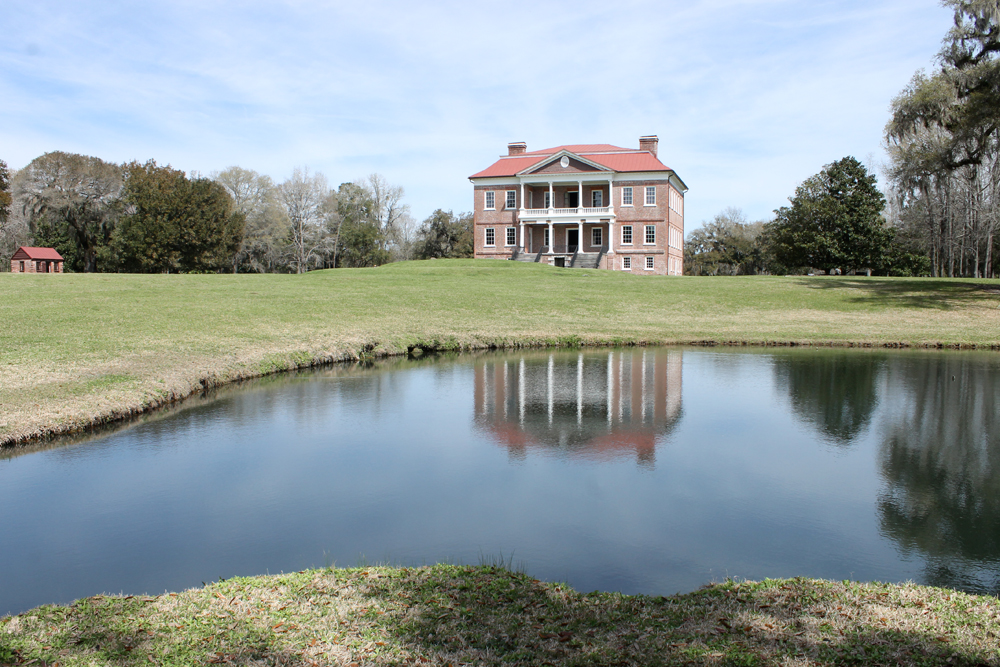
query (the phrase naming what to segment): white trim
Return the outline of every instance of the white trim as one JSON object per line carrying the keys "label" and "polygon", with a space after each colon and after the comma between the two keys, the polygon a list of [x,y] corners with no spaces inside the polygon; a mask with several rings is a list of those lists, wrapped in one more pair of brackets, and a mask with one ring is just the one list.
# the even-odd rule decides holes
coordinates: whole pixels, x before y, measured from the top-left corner
{"label": "white trim", "polygon": [[[621,186],[620,191],[620,206],[625,207],[634,207],[634,190],[633,186]],[[625,194],[627,190],[628,192],[629,203],[625,203]]]}
{"label": "white trim", "polygon": [[[484,192],[484,210],[496,211],[496,192],[492,190],[489,190]],[[492,203],[489,201],[492,197]]]}
{"label": "white trim", "polygon": [[[607,167],[580,155],[564,149],[547,156],[540,156],[539,161],[524,169],[516,173],[519,176],[531,175],[528,173],[542,168],[564,157],[571,158],[593,167],[597,171],[608,171]],[[590,172],[576,172],[576,174],[585,173],[592,173]]]}
{"label": "white trim", "polygon": [[621,270],[626,271],[632,271],[632,261],[631,263],[632,257],[630,256],[621,256]]}
{"label": "white trim", "polygon": [[592,182],[606,184],[614,172],[606,171],[604,172],[572,172],[563,174],[557,173],[547,173],[518,177],[520,182],[526,185],[537,185],[542,184],[546,185],[550,182],[556,184],[577,183],[582,179],[585,184]]}
{"label": "white trim", "polygon": [[[599,247],[603,245],[603,227],[597,226],[591,227],[591,247]],[[595,234],[599,235],[600,239],[595,243]]]}
{"label": "white trim", "polygon": [[683,235],[677,227],[673,225],[668,225],[668,246],[673,248],[682,249],[683,245]]}
{"label": "white trim", "polygon": [[[505,246],[508,247],[517,245],[517,228],[513,226],[506,227],[505,242]],[[514,241],[512,242],[509,241],[512,231],[513,233]]]}
{"label": "white trim", "polygon": [[649,181],[656,182],[671,181],[674,173],[671,169],[657,172],[615,172],[616,182],[624,182]]}
{"label": "white trim", "polygon": [[[592,188],[591,193],[591,208],[604,208],[603,199],[603,189],[599,188]],[[600,203],[595,201],[598,196],[600,199]]]}
{"label": "white trim", "polygon": [[[620,244],[630,246],[634,245],[634,232],[633,225],[629,224],[629,225],[622,224],[620,228]],[[624,239],[625,237],[625,230],[628,229],[629,233],[630,240],[626,242]]]}
{"label": "white trim", "polygon": [[[656,186],[648,186],[644,186],[644,206],[649,207],[654,207],[657,205],[656,200]],[[650,204],[649,199],[650,192],[652,192],[653,198],[653,202]]]}
{"label": "white trim", "polygon": [[[486,227],[484,235],[484,247],[496,248],[495,227]],[[491,244],[490,240],[491,232],[493,237],[493,241]]]}
{"label": "white trim", "polygon": [[650,271],[655,270],[655,261],[653,256],[646,256],[644,264],[644,270]]}
{"label": "white trim", "polygon": [[[505,190],[505,210],[512,210],[517,208],[517,190]],[[513,198],[513,203],[510,203],[512,198]]]}
{"label": "white trim", "polygon": [[[656,245],[656,225],[654,224],[651,225],[647,224],[643,226],[643,245],[654,246]],[[651,242],[647,241],[648,235],[648,231],[651,227],[653,231],[653,237],[655,239]]]}
{"label": "white trim", "polygon": [[504,186],[516,186],[519,182],[515,176],[507,176],[503,177],[491,177],[468,179],[477,187]]}
{"label": "white trim", "polygon": [[602,166],[603,171],[591,172],[573,172],[565,174],[555,173],[551,174],[523,175],[519,174],[504,176],[469,178],[470,182],[477,186],[483,187],[490,186],[513,186],[522,183],[526,184],[569,181],[574,182],[579,181],[582,176],[585,182],[592,180],[600,180],[606,183],[609,179],[616,182],[653,181],[657,182],[666,181],[671,183],[682,194],[686,193],[689,189],[673,170],[669,170],[649,172],[617,172]]}

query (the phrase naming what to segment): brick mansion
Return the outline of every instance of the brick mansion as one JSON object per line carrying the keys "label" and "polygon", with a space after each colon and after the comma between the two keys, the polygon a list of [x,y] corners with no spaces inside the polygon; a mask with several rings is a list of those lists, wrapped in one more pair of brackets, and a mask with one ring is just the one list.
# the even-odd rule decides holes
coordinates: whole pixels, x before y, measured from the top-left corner
{"label": "brick mansion", "polygon": [[638,274],[683,275],[684,196],[688,188],[674,171],[657,158],[658,137],[640,137],[638,150],[603,144],[562,146],[528,153],[526,143],[509,143],[508,154],[469,178],[474,186],[474,217],[475,257],[540,262],[556,266],[630,271]]}

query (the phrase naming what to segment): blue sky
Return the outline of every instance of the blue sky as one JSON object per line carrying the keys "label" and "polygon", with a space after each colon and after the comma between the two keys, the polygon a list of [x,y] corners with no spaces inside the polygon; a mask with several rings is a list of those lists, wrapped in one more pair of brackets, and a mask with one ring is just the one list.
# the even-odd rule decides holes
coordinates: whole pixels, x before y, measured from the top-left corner
{"label": "blue sky", "polygon": [[436,209],[471,210],[472,189],[467,177],[492,163],[510,141],[526,141],[530,150],[572,143],[608,143],[637,148],[639,135],[658,134],[661,159],[687,182],[686,225],[688,232],[729,205],[743,208],[751,219],[766,218],[792,195],[797,184],[831,162],[850,154],[869,164],[882,161],[881,136],[890,103],[920,67],[930,69],[952,17],[936,0],[645,0],[489,3],[463,2],[245,2],[1,0],[5,36],[0,42],[0,157],[17,169],[49,150],[77,152],[116,162],[153,159],[186,171],[209,172],[237,164],[285,180],[297,166],[324,173],[333,185],[377,172],[404,188],[414,216],[420,221]]}

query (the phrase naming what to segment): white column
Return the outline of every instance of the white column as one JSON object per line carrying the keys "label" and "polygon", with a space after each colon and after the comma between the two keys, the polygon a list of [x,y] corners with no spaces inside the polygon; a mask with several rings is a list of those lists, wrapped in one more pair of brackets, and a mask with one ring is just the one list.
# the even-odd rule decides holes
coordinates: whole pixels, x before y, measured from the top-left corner
{"label": "white column", "polygon": [[527,245],[525,239],[525,227],[523,222],[519,222],[520,231],[519,242],[519,246],[527,253]]}
{"label": "white column", "polygon": [[578,213],[580,208],[584,207],[585,205],[583,197],[583,183],[581,179],[578,183]]}
{"label": "white column", "polygon": [[525,208],[524,185],[522,181],[520,184],[520,204],[519,208],[522,212]]}
{"label": "white column", "polygon": [[549,424],[551,425],[553,421],[553,414],[554,392],[553,388],[554,380],[554,357],[550,354],[548,361],[547,385],[548,393],[547,397],[548,417]]}
{"label": "white column", "polygon": [[552,182],[549,182],[549,207],[550,211],[554,206],[555,202],[554,201],[554,187]]}
{"label": "white column", "polygon": [[523,426],[525,414],[525,364],[523,356],[519,362],[518,385],[519,415],[519,423]]}
{"label": "white column", "polygon": [[[607,243],[609,247],[607,254],[610,256],[614,254],[614,243],[615,233],[613,220],[609,220],[608,229],[608,236]],[[609,193],[607,205],[612,215],[614,214],[615,208],[613,197],[613,179],[609,177]],[[615,269],[612,264],[612,269]]]}
{"label": "white column", "polygon": [[506,422],[508,415],[509,384],[508,371],[508,362],[504,360],[503,371],[503,415]]}
{"label": "white column", "polygon": [[548,249],[548,254],[553,254],[554,240],[554,234],[553,223],[550,221],[548,221],[549,240]]}
{"label": "white column", "polygon": [[646,350],[643,350],[642,357],[642,367],[641,380],[642,384],[641,397],[641,415],[642,423],[646,423],[646,416],[647,408],[646,403],[647,393],[647,389],[646,385],[647,381],[647,354]]}
{"label": "white column", "polygon": [[607,379],[606,383],[607,399],[607,418],[609,429],[611,428],[613,419],[613,352],[609,352],[607,367]]}
{"label": "white column", "polygon": [[578,224],[578,250],[583,251],[584,245],[584,235],[583,237],[584,232],[583,221],[581,220]]}

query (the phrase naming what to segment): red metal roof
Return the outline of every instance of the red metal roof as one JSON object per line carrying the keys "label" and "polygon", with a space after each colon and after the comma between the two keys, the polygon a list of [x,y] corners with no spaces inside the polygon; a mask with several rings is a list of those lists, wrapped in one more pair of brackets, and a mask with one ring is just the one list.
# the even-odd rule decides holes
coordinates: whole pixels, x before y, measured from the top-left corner
{"label": "red metal roof", "polygon": [[63,257],[53,248],[45,247],[26,247],[22,246],[13,254],[12,259],[56,260],[63,261]]}
{"label": "red metal roof", "polygon": [[470,177],[471,178],[480,178],[493,177],[512,176],[538,163],[543,159],[538,156],[522,157],[524,156],[515,156],[502,158],[488,168]]}
{"label": "red metal roof", "polygon": [[548,156],[564,151],[569,152],[601,165],[614,172],[634,172],[673,171],[649,152],[635,149],[627,149],[605,144],[591,144],[589,145],[568,145],[511,156],[504,156],[488,168],[469,177],[469,179],[513,176],[533,166],[542,164]]}
{"label": "red metal roof", "polygon": [[564,150],[577,154],[603,152],[614,152],[636,150],[605,144],[587,144],[585,145],[565,145],[552,148],[529,152],[524,153],[523,155],[551,155]]}
{"label": "red metal roof", "polygon": [[649,152],[641,151],[627,153],[607,154],[587,155],[588,159],[601,164],[616,172],[670,171],[670,169]]}

